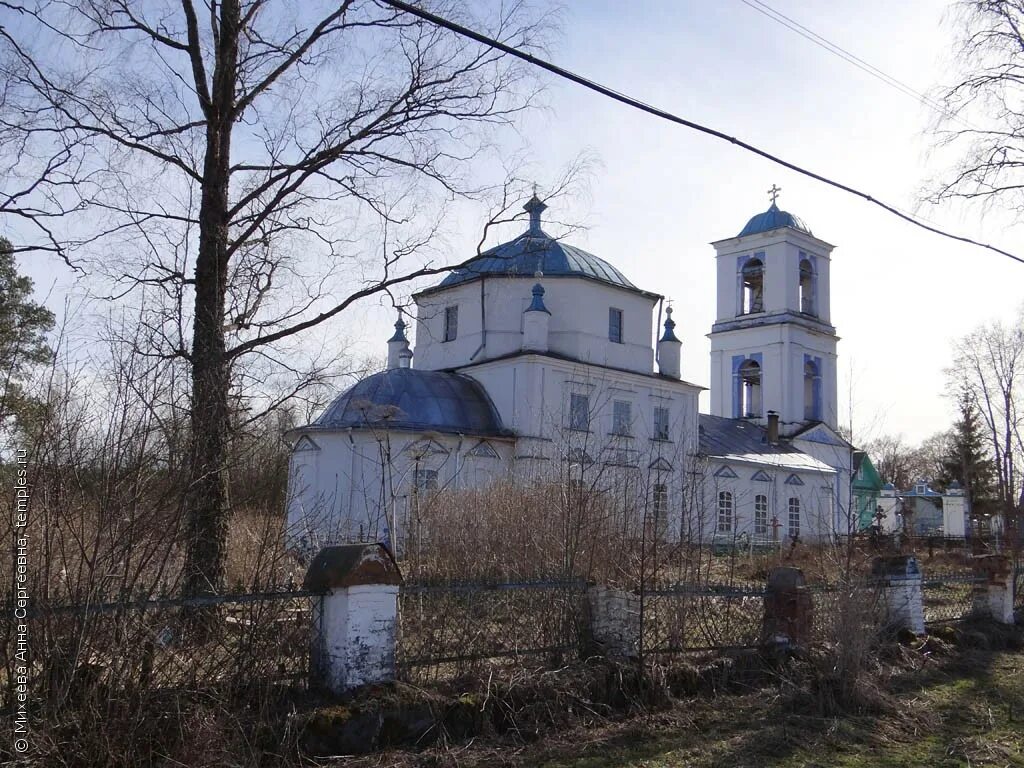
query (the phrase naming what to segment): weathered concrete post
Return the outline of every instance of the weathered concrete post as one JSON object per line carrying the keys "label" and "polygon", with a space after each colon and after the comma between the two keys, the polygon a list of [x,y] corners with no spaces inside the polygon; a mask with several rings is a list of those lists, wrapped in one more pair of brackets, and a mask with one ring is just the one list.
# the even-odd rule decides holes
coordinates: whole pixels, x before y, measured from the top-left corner
{"label": "weathered concrete post", "polygon": [[303,588],[320,594],[314,605],[314,630],[311,642],[311,675],[314,682],[338,694],[366,684],[394,681],[398,622],[398,593],[403,578],[390,552],[381,544],[357,544],[326,547],[312,561],[305,578]]}
{"label": "weathered concrete post", "polygon": [[874,558],[872,569],[872,575],[880,588],[887,624],[892,629],[905,629],[919,635],[925,633],[923,604],[922,577],[916,558],[912,555],[894,555]]}
{"label": "weathered concrete post", "polygon": [[636,594],[599,585],[591,585],[587,591],[587,600],[589,619],[590,638],[604,656],[626,658],[638,655],[641,628],[640,615],[640,599]]}
{"label": "weathered concrete post", "polygon": [[1000,554],[975,556],[972,560],[975,575],[985,580],[974,585],[972,613],[977,616],[986,617],[1003,624],[1015,624],[1013,590],[1014,570],[1011,558]]}
{"label": "weathered concrete post", "polygon": [[765,589],[761,641],[763,647],[776,649],[805,645],[810,639],[813,623],[813,601],[801,569],[790,567],[776,567],[769,572]]}

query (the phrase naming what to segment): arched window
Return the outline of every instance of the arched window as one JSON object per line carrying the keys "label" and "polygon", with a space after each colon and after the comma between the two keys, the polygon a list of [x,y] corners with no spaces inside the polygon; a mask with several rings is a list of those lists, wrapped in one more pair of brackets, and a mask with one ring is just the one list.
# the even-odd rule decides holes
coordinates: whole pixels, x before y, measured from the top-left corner
{"label": "arched window", "polygon": [[746,360],[740,366],[738,372],[740,380],[740,416],[745,418],[760,417],[762,409],[761,402],[761,368],[758,362],[754,360]]}
{"label": "arched window", "polygon": [[817,314],[815,305],[814,288],[814,270],[811,261],[806,258],[800,260],[799,269],[799,306],[802,313],[813,315]]}
{"label": "arched window", "polygon": [[768,499],[766,495],[762,494],[755,495],[754,508],[754,534],[758,536],[765,536],[768,532]]}
{"label": "arched window", "polygon": [[788,501],[788,533],[791,538],[799,537],[800,532],[800,519],[801,507],[799,498],[792,497]]}
{"label": "arched window", "polygon": [[742,268],[742,300],[741,313],[746,314],[764,312],[764,307],[763,297],[764,269],[763,263],[760,259],[754,258],[747,261]]}
{"label": "arched window", "polygon": [[718,512],[717,529],[719,533],[728,533],[732,532],[733,526],[733,496],[731,492],[723,491],[718,494]]}
{"label": "arched window", "polygon": [[818,395],[820,390],[819,379],[819,371],[815,362],[810,360],[805,362],[804,369],[804,420],[821,420],[820,407],[820,399]]}

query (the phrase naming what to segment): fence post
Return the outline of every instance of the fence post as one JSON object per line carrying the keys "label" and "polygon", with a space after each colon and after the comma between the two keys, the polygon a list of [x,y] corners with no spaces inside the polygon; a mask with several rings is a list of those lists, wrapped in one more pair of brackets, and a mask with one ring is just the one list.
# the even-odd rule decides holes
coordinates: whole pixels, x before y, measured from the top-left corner
{"label": "fence post", "polygon": [[916,557],[912,555],[895,555],[874,558],[872,569],[872,574],[881,591],[882,603],[885,609],[887,625],[893,629],[905,629],[919,635],[925,632],[923,607],[922,576]]}
{"label": "fence post", "polygon": [[603,655],[611,657],[633,657],[638,655],[641,628],[639,595],[629,592],[610,588],[600,585],[589,585],[586,593],[589,622],[590,641],[598,647]]}
{"label": "fence post", "polygon": [[314,605],[313,635],[311,639],[311,679],[314,684],[324,686],[336,694],[367,684],[394,681],[398,624],[398,594],[402,579],[397,565],[388,549],[381,544],[355,544],[323,548],[314,558],[305,576],[304,589],[317,593]]}
{"label": "fence post", "polygon": [[977,616],[986,617],[1003,624],[1015,624],[1013,591],[1014,569],[1010,557],[1002,554],[976,556],[971,560],[975,574],[979,579],[984,578],[984,582],[976,582],[974,586],[972,613]]}
{"label": "fence post", "polygon": [[776,567],[769,572],[765,589],[761,639],[762,645],[766,647],[783,648],[803,645],[809,640],[813,623],[813,601],[801,569],[790,567]]}

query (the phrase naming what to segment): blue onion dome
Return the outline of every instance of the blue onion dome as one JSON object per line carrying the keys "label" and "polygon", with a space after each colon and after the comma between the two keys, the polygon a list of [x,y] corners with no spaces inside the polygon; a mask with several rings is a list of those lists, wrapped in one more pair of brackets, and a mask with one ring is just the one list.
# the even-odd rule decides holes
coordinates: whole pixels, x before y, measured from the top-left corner
{"label": "blue onion dome", "polygon": [[541,213],[548,207],[535,196],[523,206],[530,216],[530,228],[513,240],[499,245],[486,251],[463,268],[453,271],[431,290],[465,283],[482,276],[515,276],[532,277],[541,272],[545,276],[578,276],[634,290],[639,290],[619,270],[599,257],[551,237],[541,228]]}
{"label": "blue onion dome", "polygon": [[770,231],[780,228],[789,227],[808,234],[813,234],[804,222],[796,216],[788,212],[779,209],[774,201],[768,210],[751,218],[738,236],[739,237]]}
{"label": "blue onion dome", "polygon": [[511,434],[503,426],[501,420],[490,399],[479,383],[468,376],[447,372],[397,368],[377,373],[362,380],[334,400],[312,426],[324,429],[362,428],[373,429],[391,429],[491,436]]}

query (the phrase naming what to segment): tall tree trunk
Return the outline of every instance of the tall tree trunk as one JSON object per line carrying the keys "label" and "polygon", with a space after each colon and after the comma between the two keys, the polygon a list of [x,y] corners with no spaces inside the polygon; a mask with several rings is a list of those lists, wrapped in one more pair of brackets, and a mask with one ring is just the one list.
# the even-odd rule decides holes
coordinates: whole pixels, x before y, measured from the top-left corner
{"label": "tall tree trunk", "polygon": [[185,574],[185,594],[196,595],[216,593],[224,587],[226,538],[230,511],[227,489],[227,459],[230,435],[229,408],[229,361],[226,354],[224,323],[225,299],[228,275],[230,148],[237,71],[239,10],[238,0],[227,0],[221,5],[220,32],[207,112],[206,148],[199,219],[200,236],[195,275],[195,307],[192,354],[191,467],[185,502],[188,534]]}

